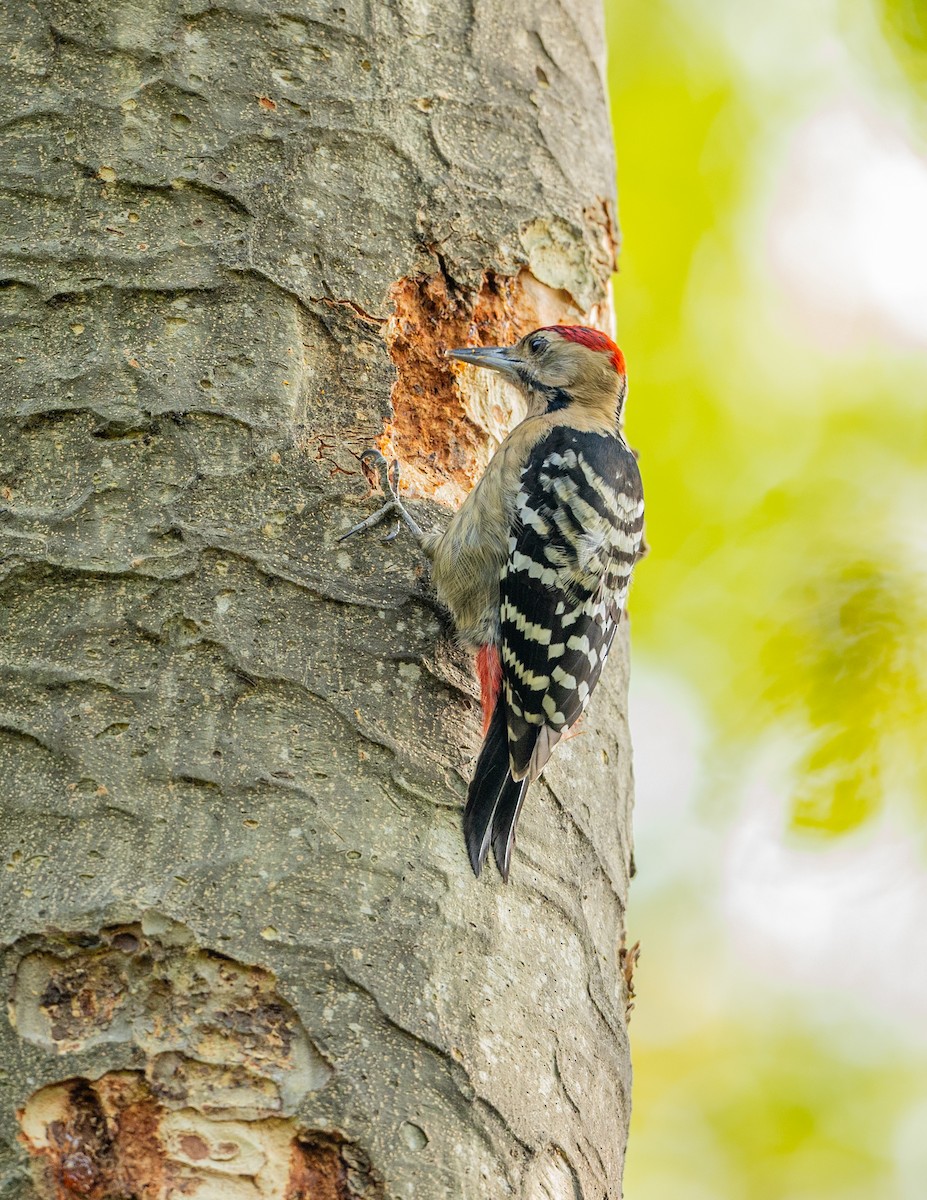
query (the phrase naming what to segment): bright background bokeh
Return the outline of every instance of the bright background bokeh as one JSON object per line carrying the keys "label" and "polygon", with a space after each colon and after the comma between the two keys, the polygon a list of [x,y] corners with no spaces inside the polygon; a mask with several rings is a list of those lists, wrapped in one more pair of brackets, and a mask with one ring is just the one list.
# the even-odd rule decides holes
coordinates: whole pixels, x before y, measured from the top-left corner
{"label": "bright background bokeh", "polygon": [[632,892],[628,931],[642,942],[632,1034],[636,1096],[624,1193],[632,1200],[919,1200],[927,1198],[927,530],[927,2],[923,0],[606,0],[623,248],[615,293],[619,339],[629,361],[628,437],[640,453],[647,494],[650,555],[638,569],[632,599],[634,663],[630,717],[635,741],[637,875]]}

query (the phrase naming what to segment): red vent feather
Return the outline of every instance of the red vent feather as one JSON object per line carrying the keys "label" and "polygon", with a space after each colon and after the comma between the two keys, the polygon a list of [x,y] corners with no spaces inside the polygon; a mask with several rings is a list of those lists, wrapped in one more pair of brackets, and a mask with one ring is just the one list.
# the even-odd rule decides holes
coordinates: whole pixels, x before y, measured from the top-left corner
{"label": "red vent feather", "polygon": [[483,735],[487,732],[501,690],[502,670],[498,648],[493,644],[481,646],[476,657],[476,668],[481,690],[481,701],[483,713]]}

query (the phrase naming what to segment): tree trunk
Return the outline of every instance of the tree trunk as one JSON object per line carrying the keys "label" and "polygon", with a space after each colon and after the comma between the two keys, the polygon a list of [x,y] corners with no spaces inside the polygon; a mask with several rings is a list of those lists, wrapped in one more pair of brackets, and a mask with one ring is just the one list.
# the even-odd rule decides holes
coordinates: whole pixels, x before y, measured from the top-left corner
{"label": "tree trunk", "polygon": [[562,746],[523,813],[511,884],[471,876],[460,830],[461,807],[480,733],[472,664],[452,643],[412,539],[334,538],[374,506],[355,456],[374,443],[399,455],[422,522],[443,522],[518,412],[502,386],[451,371],[446,346],[503,341],[555,319],[604,321],[614,253],[612,165],[598,0],[393,0],[383,3],[258,0],[7,0],[2,38],[1,320],[3,360],[0,768],[4,878],[0,930],[9,1020],[0,1027],[0,1196],[223,1200],[373,1198],[618,1197],[628,1112],[629,1069],[621,947],[629,861],[630,753],[625,715],[627,645],[614,653],[582,735]]}

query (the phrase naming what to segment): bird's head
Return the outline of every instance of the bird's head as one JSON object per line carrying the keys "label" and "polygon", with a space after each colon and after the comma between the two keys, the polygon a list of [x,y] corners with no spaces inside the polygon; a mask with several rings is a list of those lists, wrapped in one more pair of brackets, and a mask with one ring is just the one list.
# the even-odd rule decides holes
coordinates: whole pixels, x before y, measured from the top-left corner
{"label": "bird's head", "polygon": [[450,358],[498,372],[521,389],[527,397],[530,411],[556,411],[574,404],[597,412],[609,421],[617,420],[627,389],[626,369],[623,354],[611,339],[597,330],[583,326],[558,325],[538,329],[526,335],[513,346],[463,348],[446,351]]}

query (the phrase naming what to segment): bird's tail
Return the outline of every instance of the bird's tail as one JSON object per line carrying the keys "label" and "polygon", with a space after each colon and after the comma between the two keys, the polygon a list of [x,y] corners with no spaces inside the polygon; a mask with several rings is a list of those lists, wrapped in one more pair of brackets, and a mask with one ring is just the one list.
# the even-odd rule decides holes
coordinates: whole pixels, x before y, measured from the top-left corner
{"label": "bird's tail", "polygon": [[464,834],[473,871],[479,876],[491,843],[496,862],[503,879],[507,882],[514,839],[515,827],[529,782],[528,778],[513,780],[510,770],[508,737],[504,703],[497,702],[493,711],[469,789],[464,818]]}

